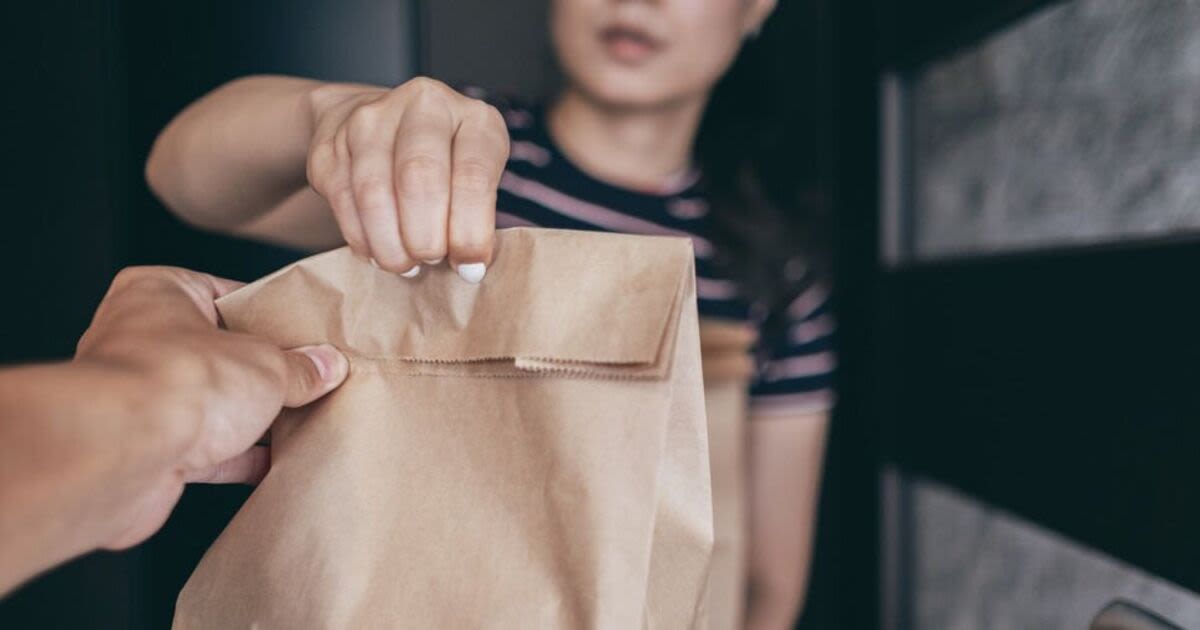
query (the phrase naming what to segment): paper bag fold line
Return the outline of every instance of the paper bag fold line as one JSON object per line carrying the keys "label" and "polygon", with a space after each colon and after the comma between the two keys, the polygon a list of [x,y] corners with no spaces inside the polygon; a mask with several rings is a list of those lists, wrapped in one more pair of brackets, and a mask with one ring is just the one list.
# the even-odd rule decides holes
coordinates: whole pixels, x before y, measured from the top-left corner
{"label": "paper bag fold line", "polygon": [[[285,345],[299,346],[323,340],[360,355],[430,362],[464,362],[506,359],[602,365],[653,365],[660,358],[662,343],[692,257],[691,242],[684,238],[589,234],[587,252],[577,251],[578,232],[514,228],[498,231],[496,254],[486,280],[478,285],[466,283],[446,266],[432,267],[413,280],[370,267],[344,247],[303,260],[220,299],[218,305],[228,326],[278,339]],[[297,308],[285,322],[263,320],[247,300],[252,294],[255,300],[296,304]],[[363,315],[375,304],[389,304],[395,311],[388,319]],[[661,240],[654,248],[644,248],[644,237]],[[323,313],[302,307],[315,302],[325,306]],[[514,302],[511,296],[523,296],[528,302]],[[345,296],[371,296],[368,301]]]}

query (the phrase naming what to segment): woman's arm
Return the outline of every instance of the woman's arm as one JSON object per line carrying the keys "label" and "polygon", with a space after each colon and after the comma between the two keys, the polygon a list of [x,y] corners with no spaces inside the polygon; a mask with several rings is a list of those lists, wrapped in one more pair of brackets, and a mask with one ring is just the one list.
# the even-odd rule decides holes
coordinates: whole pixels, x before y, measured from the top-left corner
{"label": "woman's arm", "polygon": [[[181,112],[158,136],[146,165],[146,177],[152,189],[174,213],[189,223],[205,229],[266,238],[283,244],[312,249],[338,244],[341,240],[327,203],[307,186],[305,167],[314,128],[312,93],[322,83],[304,79],[274,76],[254,76],[233,81],[209,93]],[[271,234],[255,233],[251,226],[274,222],[277,228]],[[368,86],[345,86],[345,94],[382,89]]]}
{"label": "woman's arm", "polygon": [[807,586],[828,419],[828,413],[822,412],[797,416],[753,419],[749,422],[750,502],[749,590],[746,630],[786,630],[791,628],[803,607]]}
{"label": "woman's arm", "polygon": [[307,249],[320,249],[346,242],[354,251],[390,271],[412,275],[421,261],[434,264],[446,256],[464,278],[478,283],[492,254],[496,189],[508,154],[508,133],[502,116],[491,106],[458,93],[438,81],[418,77],[392,89],[350,84],[326,84],[302,79],[262,76],[237,80],[215,90],[183,111],[160,135],[147,162],[146,175],[151,187],[180,217],[197,226]]}

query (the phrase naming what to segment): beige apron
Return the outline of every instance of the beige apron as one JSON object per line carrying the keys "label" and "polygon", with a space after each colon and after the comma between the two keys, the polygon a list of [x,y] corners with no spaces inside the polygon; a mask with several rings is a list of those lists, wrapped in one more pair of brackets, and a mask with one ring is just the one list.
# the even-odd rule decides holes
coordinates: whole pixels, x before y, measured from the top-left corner
{"label": "beige apron", "polygon": [[701,346],[708,424],[714,523],[714,542],[709,585],[709,630],[735,630],[743,627],[746,583],[747,529],[745,438],[748,384],[754,370],[750,350],[756,339],[755,330],[746,324],[705,319],[700,326]]}

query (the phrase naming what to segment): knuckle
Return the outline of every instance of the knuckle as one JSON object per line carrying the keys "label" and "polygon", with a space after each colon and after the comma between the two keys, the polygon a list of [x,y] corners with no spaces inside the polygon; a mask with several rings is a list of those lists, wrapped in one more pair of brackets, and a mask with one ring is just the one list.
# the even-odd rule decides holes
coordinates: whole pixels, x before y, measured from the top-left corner
{"label": "knuckle", "polygon": [[387,206],[391,197],[391,182],[382,177],[370,176],[357,179],[353,185],[353,192],[356,200],[363,208],[378,208]]}
{"label": "knuckle", "polygon": [[383,123],[384,115],[383,109],[385,106],[377,102],[373,102],[361,106],[354,110],[347,119],[345,126],[346,140],[353,145],[358,145],[376,140],[382,136],[380,132]]}
{"label": "knuckle", "polygon": [[410,193],[432,193],[445,186],[446,172],[446,166],[441,160],[428,156],[419,155],[405,158],[398,162],[396,167],[398,189]]}
{"label": "knuckle", "polygon": [[468,117],[475,121],[475,125],[485,137],[503,147],[506,155],[508,151],[509,137],[507,125],[502,113],[495,107],[482,101],[474,101],[473,105],[468,109]]}
{"label": "knuckle", "polygon": [[487,127],[494,135],[495,141],[500,148],[503,158],[507,160],[510,150],[510,138],[505,121],[500,113],[494,108],[490,108],[497,120],[488,122]]}
{"label": "knuckle", "polygon": [[337,156],[334,144],[331,140],[317,143],[310,152],[306,166],[306,175],[309,183],[315,187],[327,185],[327,179],[337,163]]}
{"label": "knuckle", "polygon": [[449,106],[457,93],[441,82],[427,77],[417,77],[404,85],[401,89],[404,98],[409,106],[424,112],[442,111],[449,112]]}
{"label": "knuckle", "polygon": [[466,107],[466,115],[469,117],[482,123],[488,127],[495,127],[494,123],[499,122],[503,127],[503,118],[499,111],[491,105],[483,101],[476,99],[468,99],[468,103]]}
{"label": "knuckle", "polygon": [[376,100],[359,105],[353,110],[348,118],[348,123],[352,128],[356,126],[374,127],[380,122],[383,116],[385,105],[380,100]]}
{"label": "knuckle", "polygon": [[344,213],[348,214],[354,212],[356,206],[354,195],[354,191],[348,182],[340,180],[332,180],[327,184],[328,188],[325,192],[318,191],[326,198],[334,212],[335,217],[340,216]]}
{"label": "knuckle", "polygon": [[505,137],[507,137],[507,126],[505,118],[498,108],[490,104],[479,101],[485,107],[482,116],[489,127],[505,131]]}
{"label": "knuckle", "polygon": [[146,267],[133,266],[121,269],[114,277],[110,285],[110,293],[118,291],[130,285],[135,283],[144,276]]}
{"label": "knuckle", "polygon": [[153,266],[131,266],[121,269],[115,276],[112,284],[123,286],[137,282],[156,275],[161,272],[161,268]]}
{"label": "knuckle", "polygon": [[121,269],[114,277],[106,294],[106,298],[112,298],[126,293],[132,289],[140,287],[160,287],[169,286],[180,270],[174,268],[161,266],[132,266]]}
{"label": "knuckle", "polygon": [[419,76],[413,78],[401,85],[400,89],[418,95],[429,95],[442,93],[449,89],[445,84],[437,80],[427,76]]}
{"label": "knuckle", "polygon": [[464,159],[456,163],[453,178],[454,190],[467,193],[473,196],[494,194],[498,183],[492,166],[482,159]]}
{"label": "knuckle", "polygon": [[349,134],[346,126],[342,126],[335,132],[332,140],[332,144],[335,160],[340,162],[349,160],[350,156],[349,145]]}

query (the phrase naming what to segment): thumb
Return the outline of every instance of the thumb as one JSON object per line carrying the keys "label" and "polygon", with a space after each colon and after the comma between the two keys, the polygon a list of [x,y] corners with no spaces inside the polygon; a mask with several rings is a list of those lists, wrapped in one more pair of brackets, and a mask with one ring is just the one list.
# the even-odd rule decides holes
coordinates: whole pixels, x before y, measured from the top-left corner
{"label": "thumb", "polygon": [[340,385],[345,379],[349,371],[349,362],[341,352],[331,345],[322,344],[297,348],[284,352],[287,362],[287,388],[284,401],[285,407],[297,407],[305,405],[325,395]]}

